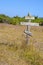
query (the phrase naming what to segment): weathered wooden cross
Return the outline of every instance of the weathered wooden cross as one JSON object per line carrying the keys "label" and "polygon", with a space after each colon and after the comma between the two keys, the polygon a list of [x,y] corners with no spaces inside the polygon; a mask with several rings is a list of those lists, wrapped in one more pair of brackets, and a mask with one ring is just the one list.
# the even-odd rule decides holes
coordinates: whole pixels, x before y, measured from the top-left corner
{"label": "weathered wooden cross", "polygon": [[32,36],[32,33],[30,31],[30,26],[39,26],[39,23],[33,23],[30,21],[34,19],[34,17],[33,17],[29,15],[30,16],[27,16],[24,18],[28,20],[28,22],[23,22],[19,23],[22,25],[26,25],[27,27],[27,28],[24,32],[26,35],[26,43],[30,43],[28,41],[28,39],[29,41],[28,36]]}

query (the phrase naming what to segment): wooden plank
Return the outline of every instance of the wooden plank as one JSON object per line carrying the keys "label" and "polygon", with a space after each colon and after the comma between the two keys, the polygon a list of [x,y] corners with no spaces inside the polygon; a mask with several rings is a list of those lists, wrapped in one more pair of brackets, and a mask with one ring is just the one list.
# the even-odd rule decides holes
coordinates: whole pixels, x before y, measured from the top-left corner
{"label": "wooden plank", "polygon": [[39,23],[35,23],[27,22],[22,22],[19,24],[23,25],[34,26],[39,26]]}
{"label": "wooden plank", "polygon": [[30,19],[31,20],[35,18],[31,16],[30,16],[26,16],[25,19]]}

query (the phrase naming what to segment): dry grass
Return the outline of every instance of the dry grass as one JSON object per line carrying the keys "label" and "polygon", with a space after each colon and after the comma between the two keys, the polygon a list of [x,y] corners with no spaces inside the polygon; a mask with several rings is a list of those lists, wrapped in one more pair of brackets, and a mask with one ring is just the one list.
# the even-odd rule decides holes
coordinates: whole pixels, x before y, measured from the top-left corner
{"label": "dry grass", "polygon": [[[26,38],[26,37],[24,33],[22,32],[25,30],[26,26],[13,25],[5,24],[0,24],[0,65],[28,65],[27,62],[24,61],[26,60],[19,58],[20,53],[21,55],[23,51],[22,52],[23,48],[25,48],[25,46],[26,40],[25,42]],[[29,44],[32,45],[34,45],[35,49],[40,53],[40,55],[43,59],[43,26],[41,27],[31,27],[31,29],[33,36],[31,37],[30,38]],[[33,47],[33,46],[30,47],[32,51]],[[30,63],[29,65],[31,65]],[[41,63],[40,65],[42,65]],[[40,51],[41,52],[39,52],[39,51]],[[28,54],[28,53],[27,52],[27,54]]]}

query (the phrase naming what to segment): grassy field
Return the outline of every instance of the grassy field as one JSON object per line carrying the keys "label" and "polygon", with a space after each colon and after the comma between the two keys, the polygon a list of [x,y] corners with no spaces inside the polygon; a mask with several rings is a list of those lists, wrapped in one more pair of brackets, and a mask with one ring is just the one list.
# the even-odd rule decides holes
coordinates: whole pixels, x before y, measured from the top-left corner
{"label": "grassy field", "polygon": [[26,26],[14,25],[4,24],[0,24],[0,65],[43,65],[43,26],[35,27],[31,27],[32,37],[29,38],[29,42],[27,46],[26,41],[26,35],[23,33],[26,28]]}

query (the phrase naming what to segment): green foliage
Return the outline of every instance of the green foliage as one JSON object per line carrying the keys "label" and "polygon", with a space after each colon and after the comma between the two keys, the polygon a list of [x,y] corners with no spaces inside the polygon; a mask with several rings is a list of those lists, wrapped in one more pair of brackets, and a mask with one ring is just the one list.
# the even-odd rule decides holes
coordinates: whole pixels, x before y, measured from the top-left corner
{"label": "green foliage", "polygon": [[[0,14],[0,23],[6,23],[16,25],[16,24],[20,24],[20,22],[25,22],[23,21],[27,22],[29,20],[25,20],[25,16],[23,17],[16,16],[12,17],[7,16],[3,14]],[[34,16],[35,18],[35,19],[31,21],[34,22],[35,22],[43,24],[43,18],[38,18],[38,16]],[[28,15],[29,17],[29,12]]]}
{"label": "green foliage", "polygon": [[10,17],[3,14],[0,14],[0,23],[9,23],[9,21]]}

